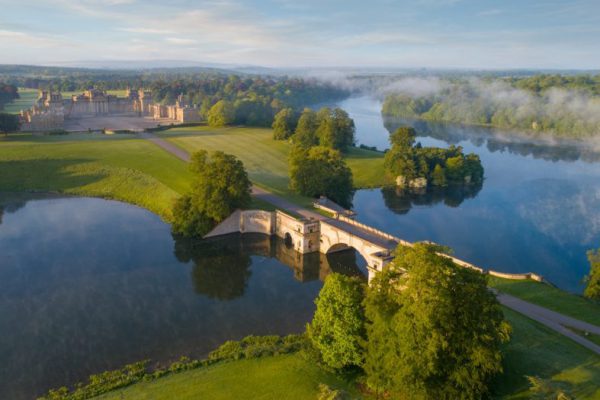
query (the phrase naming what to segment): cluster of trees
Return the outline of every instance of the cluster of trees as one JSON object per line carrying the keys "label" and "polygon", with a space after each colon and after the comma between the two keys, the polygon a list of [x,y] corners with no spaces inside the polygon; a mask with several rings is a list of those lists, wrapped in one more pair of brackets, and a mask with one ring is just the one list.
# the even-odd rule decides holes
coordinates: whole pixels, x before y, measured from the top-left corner
{"label": "cluster of trees", "polygon": [[300,194],[311,197],[325,196],[345,207],[350,207],[353,190],[353,183],[352,172],[343,159],[341,152],[346,150],[354,144],[354,135],[355,129],[353,121],[344,110],[338,108],[332,109],[325,107],[316,112],[305,108],[301,115],[297,115],[292,108],[285,108],[277,114],[273,123],[274,139],[290,139],[292,146],[289,157],[290,188]]}
{"label": "cluster of trees", "polygon": [[276,114],[274,120],[272,127],[275,140],[283,140],[290,139],[293,143],[306,148],[318,145],[344,151],[355,144],[355,127],[354,122],[344,110],[340,108],[330,109],[332,108],[324,107],[316,112],[307,108],[299,115],[290,108],[283,109]]}
{"label": "cluster of trees", "polygon": [[394,177],[400,177],[396,182],[401,186],[412,186],[416,179],[424,178],[423,184],[441,187],[456,184],[482,184],[484,172],[479,156],[473,153],[465,155],[460,146],[457,147],[453,145],[448,148],[422,147],[419,142],[415,145],[416,131],[410,127],[400,127],[390,135],[391,148],[385,154],[384,164],[387,171]]}
{"label": "cluster of trees", "polygon": [[173,210],[172,230],[174,234],[186,237],[201,237],[225,219],[235,210],[239,208],[247,208],[251,201],[251,184],[242,162],[235,157],[217,150],[210,154],[203,150],[193,154],[191,158],[190,169],[194,175],[190,192],[176,200]]}
{"label": "cluster of trees", "polygon": [[290,173],[290,188],[300,194],[315,198],[321,196],[325,196],[342,206],[348,208],[352,206],[353,182],[352,172],[343,159],[341,153],[337,150],[322,146],[308,147],[294,146],[289,155]]}
{"label": "cluster of trees", "polygon": [[600,249],[588,251],[587,255],[590,266],[590,273],[585,277],[586,287],[584,291],[584,296],[588,298],[596,300],[600,300]]}
{"label": "cluster of trees", "polygon": [[4,109],[5,104],[9,103],[19,98],[19,95],[17,87],[13,85],[1,82],[0,83],[0,111]]}
{"label": "cluster of trees", "polygon": [[476,125],[485,125],[530,132],[548,133],[556,136],[570,138],[583,138],[600,134],[600,119],[596,116],[600,110],[600,76],[572,76],[542,75],[528,78],[492,79],[485,80],[465,79],[449,79],[436,82],[437,88],[426,93],[412,90],[401,90],[387,96],[383,104],[382,113],[389,117],[414,118],[437,121]]}
{"label": "cluster of trees", "polygon": [[398,247],[395,259],[373,278],[369,286],[357,278],[334,274],[329,276],[316,301],[317,308],[313,320],[307,327],[307,335],[321,362],[335,371],[357,370],[364,372],[366,384],[374,392],[387,398],[436,399],[480,399],[486,396],[491,378],[502,370],[501,344],[509,340],[510,328],[494,295],[487,288],[486,276],[476,271],[457,266],[452,260],[439,253],[440,246],[418,244],[413,247]]}

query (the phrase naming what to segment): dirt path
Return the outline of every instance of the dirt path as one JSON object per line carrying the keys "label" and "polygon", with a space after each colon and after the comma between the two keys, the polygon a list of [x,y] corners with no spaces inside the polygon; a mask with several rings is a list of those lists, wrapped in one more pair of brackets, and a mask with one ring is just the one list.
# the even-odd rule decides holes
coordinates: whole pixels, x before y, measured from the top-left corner
{"label": "dirt path", "polygon": [[[532,319],[569,338],[599,355],[600,355],[600,346],[569,330],[566,326],[598,335],[600,335],[600,327],[564,315],[533,304],[504,293],[499,293],[497,297],[501,304]],[[323,220],[327,218],[322,215],[295,204],[285,199],[257,186],[252,186],[252,195],[271,204],[278,208],[290,211],[308,218]],[[170,153],[184,161],[189,162],[190,158],[189,153],[173,144],[148,132],[143,132],[141,137],[150,141]]]}

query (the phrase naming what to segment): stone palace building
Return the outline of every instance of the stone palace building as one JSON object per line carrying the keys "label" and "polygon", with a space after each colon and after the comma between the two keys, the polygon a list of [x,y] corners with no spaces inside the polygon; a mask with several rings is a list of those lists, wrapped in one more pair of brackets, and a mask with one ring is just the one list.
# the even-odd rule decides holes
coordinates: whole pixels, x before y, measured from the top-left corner
{"label": "stone palace building", "polygon": [[60,92],[41,90],[33,107],[27,110],[22,110],[20,114],[22,131],[48,131],[64,129],[65,120],[69,119],[99,116],[128,116],[149,117],[156,120],[167,119],[175,122],[184,123],[200,122],[199,107],[185,102],[184,96],[180,95],[174,105],[164,105],[154,102],[151,92],[143,90],[127,90],[125,98],[109,94],[105,91],[93,88],[65,100]]}

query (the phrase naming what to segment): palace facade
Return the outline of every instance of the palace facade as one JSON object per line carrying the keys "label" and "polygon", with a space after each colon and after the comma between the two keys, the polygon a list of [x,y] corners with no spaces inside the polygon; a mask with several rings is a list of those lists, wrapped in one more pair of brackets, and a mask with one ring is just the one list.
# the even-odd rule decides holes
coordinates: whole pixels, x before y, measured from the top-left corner
{"label": "palace facade", "polygon": [[64,129],[65,119],[83,118],[97,116],[127,116],[150,117],[156,120],[168,119],[174,122],[183,123],[200,122],[199,107],[185,102],[183,94],[179,96],[175,105],[162,105],[154,102],[150,91],[140,90],[127,90],[125,97],[119,97],[98,89],[89,89],[78,95],[74,95],[65,100],[60,92],[40,90],[37,100],[31,109],[21,111],[21,131],[47,131]]}

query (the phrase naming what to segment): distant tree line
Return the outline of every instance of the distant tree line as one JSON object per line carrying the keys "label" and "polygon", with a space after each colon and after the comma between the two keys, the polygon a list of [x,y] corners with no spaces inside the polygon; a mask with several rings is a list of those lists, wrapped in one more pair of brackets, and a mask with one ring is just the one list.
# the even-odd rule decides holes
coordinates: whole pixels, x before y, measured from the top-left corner
{"label": "distant tree line", "polygon": [[389,117],[415,118],[464,124],[493,126],[501,128],[529,132],[551,134],[555,136],[569,138],[582,138],[600,135],[600,75],[592,76],[586,75],[580,76],[539,75],[526,78],[451,79],[432,81],[429,90],[419,91],[412,87],[400,87],[386,97],[382,109],[382,115]]}
{"label": "distant tree line", "polygon": [[154,101],[164,104],[174,104],[179,95],[183,95],[187,103],[199,105],[201,116],[215,126],[232,124],[271,127],[275,114],[287,107],[299,110],[308,105],[344,98],[350,93],[346,90],[315,79],[234,74],[212,71],[202,71],[179,69],[136,71],[122,71],[28,67],[0,67],[0,78],[20,87],[66,91],[84,90],[93,87],[108,90],[134,88],[143,88],[151,91]]}
{"label": "distant tree line", "polygon": [[473,153],[465,155],[460,146],[457,147],[453,145],[448,148],[422,147],[418,142],[415,146],[416,131],[410,127],[400,127],[390,135],[391,148],[385,153],[384,164],[387,172],[396,178],[396,185],[410,187],[424,187],[429,185],[440,187],[451,185],[480,185],[483,180],[484,171],[479,156]]}

